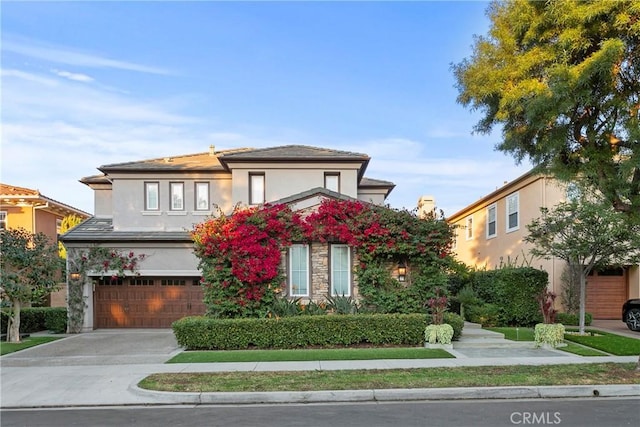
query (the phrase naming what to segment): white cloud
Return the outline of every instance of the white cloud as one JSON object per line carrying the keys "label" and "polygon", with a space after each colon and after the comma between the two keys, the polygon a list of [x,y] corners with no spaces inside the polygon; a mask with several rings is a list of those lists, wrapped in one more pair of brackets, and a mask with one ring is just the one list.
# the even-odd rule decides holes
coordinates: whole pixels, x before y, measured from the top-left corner
{"label": "white cloud", "polygon": [[4,34],[1,49],[5,51],[28,57],[47,61],[55,63],[92,68],[108,68],[162,75],[171,74],[168,70],[162,68],[143,65],[131,62],[113,59],[91,53],[81,52],[72,48],[63,46],[58,46],[30,39]]}
{"label": "white cloud", "polygon": [[73,81],[83,82],[86,83],[94,81],[95,80],[91,77],[87,75],[78,73],[72,73],[72,72],[56,70],[51,70],[53,73],[61,77],[63,77]]}

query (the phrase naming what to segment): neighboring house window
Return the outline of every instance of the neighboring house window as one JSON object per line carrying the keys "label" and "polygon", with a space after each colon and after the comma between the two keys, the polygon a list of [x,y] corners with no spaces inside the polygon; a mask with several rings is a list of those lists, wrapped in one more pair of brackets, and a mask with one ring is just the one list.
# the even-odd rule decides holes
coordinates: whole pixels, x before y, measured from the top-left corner
{"label": "neighboring house window", "polygon": [[494,203],[493,205],[487,207],[487,238],[491,238],[497,236],[497,207]]}
{"label": "neighboring house window", "polygon": [[7,229],[7,211],[0,211],[0,229]]}
{"label": "neighboring house window", "polygon": [[202,211],[209,211],[209,182],[195,182],[195,210]]}
{"label": "neighboring house window", "polygon": [[251,205],[256,205],[264,203],[265,199],[265,175],[262,173],[249,173],[249,200]]}
{"label": "neighboring house window", "polygon": [[325,173],[324,180],[324,187],[328,190],[329,190],[340,193],[340,174],[338,173]]}
{"label": "neighboring house window", "polygon": [[350,251],[348,245],[332,245],[331,248],[331,295],[344,296],[350,296],[350,282],[351,278],[350,269]]}
{"label": "neighboring house window", "polygon": [[466,240],[469,240],[473,239],[473,218],[474,217],[470,216],[465,219],[466,236]]}
{"label": "neighboring house window", "polygon": [[509,232],[519,229],[519,194],[515,193],[507,197],[507,207],[507,232]]}
{"label": "neighboring house window", "polygon": [[289,250],[289,273],[290,295],[293,296],[309,296],[309,249],[308,245],[298,244],[293,244]]}
{"label": "neighboring house window", "polygon": [[144,187],[145,185],[145,210],[159,210],[159,182],[145,182]]}
{"label": "neighboring house window", "polygon": [[171,204],[171,210],[184,210],[184,183],[180,182],[170,182]]}

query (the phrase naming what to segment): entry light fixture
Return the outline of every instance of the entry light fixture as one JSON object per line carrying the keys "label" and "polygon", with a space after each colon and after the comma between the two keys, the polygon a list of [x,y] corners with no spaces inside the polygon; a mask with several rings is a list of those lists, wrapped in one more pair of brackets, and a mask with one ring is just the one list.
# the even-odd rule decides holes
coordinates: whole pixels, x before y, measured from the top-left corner
{"label": "entry light fixture", "polygon": [[405,265],[403,264],[399,264],[397,269],[398,275],[398,281],[403,282],[406,280],[406,275],[407,269]]}
{"label": "entry light fixture", "polygon": [[79,272],[73,272],[71,273],[70,274],[70,279],[75,281],[80,279],[81,275]]}

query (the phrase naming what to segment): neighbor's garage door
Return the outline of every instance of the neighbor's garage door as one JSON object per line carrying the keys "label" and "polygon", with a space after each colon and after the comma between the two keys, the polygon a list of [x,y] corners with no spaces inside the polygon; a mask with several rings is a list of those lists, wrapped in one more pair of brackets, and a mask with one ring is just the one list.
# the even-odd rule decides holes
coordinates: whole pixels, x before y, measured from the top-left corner
{"label": "neighbor's garage door", "polygon": [[594,319],[620,319],[622,305],[627,299],[627,284],[626,269],[608,269],[592,273],[587,280],[586,307],[586,311],[592,314]]}
{"label": "neighbor's garage door", "polygon": [[203,292],[199,282],[199,278],[166,278],[138,277],[112,280],[108,278],[97,280],[94,294],[95,328],[169,328],[172,322],[186,316],[204,314]]}

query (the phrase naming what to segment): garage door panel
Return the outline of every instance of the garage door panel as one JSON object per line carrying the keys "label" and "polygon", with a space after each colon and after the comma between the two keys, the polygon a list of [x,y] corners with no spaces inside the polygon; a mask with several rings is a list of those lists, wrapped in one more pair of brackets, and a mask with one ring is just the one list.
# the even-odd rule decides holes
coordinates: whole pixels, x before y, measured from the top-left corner
{"label": "garage door panel", "polygon": [[204,314],[206,308],[203,302],[203,292],[201,286],[192,284],[198,283],[196,278],[137,278],[126,280],[118,285],[100,282],[95,289],[95,328],[169,328],[172,322],[186,316]]}
{"label": "garage door panel", "polygon": [[626,271],[621,275],[615,276],[601,276],[596,273],[588,278],[586,300],[586,311],[592,314],[595,319],[619,319],[622,305],[627,299],[628,292],[627,288]]}

